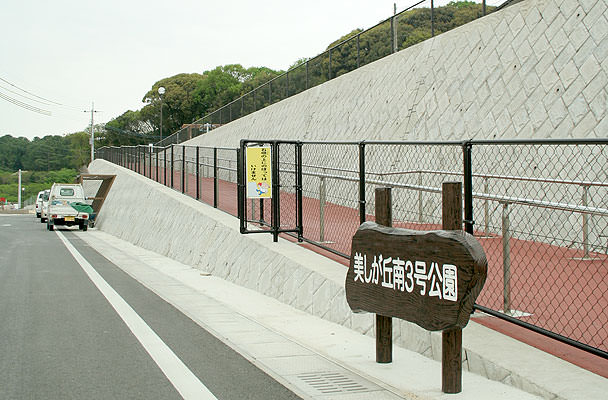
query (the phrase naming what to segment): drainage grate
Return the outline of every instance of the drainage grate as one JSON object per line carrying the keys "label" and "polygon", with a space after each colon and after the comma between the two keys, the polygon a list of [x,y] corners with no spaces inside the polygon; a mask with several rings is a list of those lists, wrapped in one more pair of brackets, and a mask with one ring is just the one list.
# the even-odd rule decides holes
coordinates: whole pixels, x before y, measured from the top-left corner
{"label": "drainage grate", "polygon": [[297,375],[298,378],[322,394],[351,393],[358,393],[369,392],[378,390],[377,387],[366,386],[357,382],[341,373],[337,372],[311,372]]}

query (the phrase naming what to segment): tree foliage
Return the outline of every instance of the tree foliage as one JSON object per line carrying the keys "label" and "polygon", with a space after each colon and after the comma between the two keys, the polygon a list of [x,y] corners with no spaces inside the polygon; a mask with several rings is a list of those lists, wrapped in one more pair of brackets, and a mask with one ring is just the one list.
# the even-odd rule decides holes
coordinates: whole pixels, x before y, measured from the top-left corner
{"label": "tree foliage", "polygon": [[[22,171],[22,200],[35,196],[40,191],[50,188],[54,182],[73,183],[78,173],[76,169],[63,168],[55,171]],[[0,171],[0,197],[6,198],[8,202],[16,203],[18,199],[18,173],[10,171]]]}
{"label": "tree foliage", "polygon": [[[139,144],[155,142],[159,138],[161,107],[163,112],[162,130],[165,137],[179,130],[182,126],[203,117],[243,96],[239,103],[220,113],[215,113],[209,122],[224,123],[228,120],[264,107],[374,61],[392,53],[393,46],[399,50],[418,43],[431,37],[431,10],[427,8],[415,8],[399,15],[397,22],[395,44],[391,32],[391,21],[386,21],[365,32],[358,28],[332,42],[327,48],[331,50],[309,60],[300,59],[290,67],[288,74],[282,75],[285,71],[277,71],[264,67],[245,68],[239,64],[220,66],[202,73],[181,74],[159,80],[145,94],[142,100],[145,104],[140,111],[128,111],[108,123],[101,143],[109,145]],[[436,7],[434,11],[434,27],[435,35],[447,31],[482,16],[481,4],[468,1],[450,2],[445,7]],[[162,86],[166,90],[161,100],[158,89]],[[306,67],[300,64],[308,60]],[[259,87],[255,94],[250,91]],[[488,7],[488,13],[495,8]]]}
{"label": "tree foliage", "polygon": [[10,135],[0,136],[0,169],[13,172],[19,169],[31,171],[49,171],[67,168],[77,169],[87,164],[90,158],[89,147],[89,135],[85,132],[78,132],[65,136],[46,136],[42,138],[35,137],[32,141],[22,137],[15,138]]}
{"label": "tree foliage", "polygon": [[[308,60],[303,58],[295,62],[285,75],[284,71],[261,67],[246,68],[239,64],[230,64],[199,73],[183,73],[156,81],[142,97],[143,107],[135,111],[129,110],[105,124],[95,126],[96,147],[146,144],[156,142],[160,139],[161,111],[162,104],[162,133],[164,138],[180,129],[183,124],[188,124],[243,96],[241,100],[206,122],[221,123],[267,106],[309,88],[346,73],[390,54],[395,45],[399,50],[418,43],[431,37],[431,11],[427,8],[415,8],[399,15],[396,30],[396,44],[391,33],[391,22],[386,21],[365,32],[360,29],[355,29],[329,44],[327,48],[332,50]],[[79,132],[64,136],[47,136],[30,140],[23,138],[14,138],[8,135],[0,137],[0,169],[15,171],[19,169],[38,171],[47,171],[63,168],[78,168],[87,163],[90,157],[88,140],[89,132]],[[447,31],[482,16],[482,5],[468,1],[459,1],[434,9],[434,26],[435,34]],[[157,91],[162,85],[166,92],[161,96]],[[488,7],[488,13],[495,8]]]}

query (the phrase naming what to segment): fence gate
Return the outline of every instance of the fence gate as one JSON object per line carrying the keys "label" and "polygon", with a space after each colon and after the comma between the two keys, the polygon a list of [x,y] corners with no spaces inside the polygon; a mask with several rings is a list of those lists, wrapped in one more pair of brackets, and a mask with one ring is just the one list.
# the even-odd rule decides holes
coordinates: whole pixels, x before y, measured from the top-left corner
{"label": "fence gate", "polygon": [[298,241],[302,241],[303,230],[302,217],[302,143],[294,141],[269,141],[241,140],[238,157],[238,214],[240,222],[240,230],[241,234],[258,233],[272,233],[274,242],[278,240],[279,233],[290,233],[297,234]]}

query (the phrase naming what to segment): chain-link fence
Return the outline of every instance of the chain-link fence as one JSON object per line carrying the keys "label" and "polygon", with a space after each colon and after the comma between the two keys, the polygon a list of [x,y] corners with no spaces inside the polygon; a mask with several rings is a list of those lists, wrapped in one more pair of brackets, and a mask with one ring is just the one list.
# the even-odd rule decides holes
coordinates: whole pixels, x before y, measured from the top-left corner
{"label": "chain-link fence", "polygon": [[477,237],[488,257],[488,278],[476,305],[477,309],[543,333],[608,359],[608,175],[608,140],[561,140],[556,141],[479,141],[439,143],[373,142],[275,142],[277,177],[273,189],[281,196],[275,207],[272,199],[242,199],[242,214],[238,214],[237,185],[244,174],[236,149],[179,146],[106,148],[98,150],[98,156],[136,171],[245,220],[247,226],[266,231],[278,220],[277,230],[292,232],[293,237],[349,258],[351,239],[361,222],[374,219],[374,187],[393,187],[393,226],[421,230],[441,229],[441,183],[448,181],[463,181],[465,229]]}
{"label": "chain-link fence", "polygon": [[478,300],[479,304],[599,349],[608,350],[608,281],[608,180],[606,174],[608,155],[606,143],[589,143],[487,142],[474,145],[472,154],[473,168],[474,206],[476,217],[476,233],[488,257],[488,279],[484,290]]}

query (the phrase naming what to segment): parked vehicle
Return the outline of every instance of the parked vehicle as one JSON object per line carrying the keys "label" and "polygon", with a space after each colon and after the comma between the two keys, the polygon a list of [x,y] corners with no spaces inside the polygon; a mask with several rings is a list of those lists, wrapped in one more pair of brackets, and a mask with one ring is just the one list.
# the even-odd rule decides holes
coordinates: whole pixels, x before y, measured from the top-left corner
{"label": "parked vehicle", "polygon": [[41,214],[42,200],[44,194],[44,190],[39,192],[38,193],[35,205],[36,216],[37,218],[41,218]]}
{"label": "parked vehicle", "polygon": [[37,218],[40,218],[41,222],[46,222],[46,207],[48,206],[48,202],[50,191],[49,189],[39,192],[38,194],[36,202],[36,214]]}
{"label": "parked vehicle", "polygon": [[85,201],[84,191],[81,184],[72,184],[54,183],[50,191],[50,195],[47,210],[47,229],[52,231],[56,225],[71,226],[78,225],[80,230],[86,231],[88,227],[88,219],[93,210]]}

